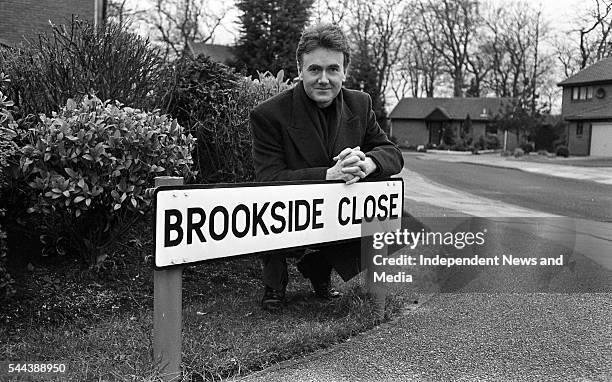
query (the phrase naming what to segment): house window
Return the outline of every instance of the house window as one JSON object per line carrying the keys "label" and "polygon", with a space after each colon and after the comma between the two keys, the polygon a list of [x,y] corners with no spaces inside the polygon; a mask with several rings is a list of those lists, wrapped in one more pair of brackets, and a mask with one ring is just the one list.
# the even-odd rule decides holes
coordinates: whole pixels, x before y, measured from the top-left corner
{"label": "house window", "polygon": [[577,100],[579,97],[579,89],[578,87],[575,87],[571,88],[571,99],[573,100]]}
{"label": "house window", "polygon": [[592,99],[593,95],[593,87],[591,86],[581,86],[579,87],[572,87],[571,90],[571,100],[587,100]]}
{"label": "house window", "polygon": [[487,134],[492,134],[496,135],[498,133],[497,126],[492,124],[487,123],[486,128],[485,130]]}
{"label": "house window", "polygon": [[583,127],[584,127],[582,122],[578,122],[576,125],[576,135],[577,137],[581,137],[583,134]]}

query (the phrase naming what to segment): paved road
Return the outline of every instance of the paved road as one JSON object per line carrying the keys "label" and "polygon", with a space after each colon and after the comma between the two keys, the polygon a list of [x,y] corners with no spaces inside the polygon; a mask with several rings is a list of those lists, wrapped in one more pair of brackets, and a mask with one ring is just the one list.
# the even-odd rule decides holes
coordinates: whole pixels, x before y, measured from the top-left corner
{"label": "paved road", "polygon": [[612,331],[609,314],[612,306],[610,297],[605,295],[479,294],[440,294],[424,306],[392,324],[386,325],[341,345],[328,352],[320,353],[301,362],[290,363],[253,375],[246,380],[253,382],[291,382],[416,381],[422,382],[439,381],[492,381],[543,381],[610,381],[612,377]]}
{"label": "paved road", "polygon": [[[406,155],[417,155],[426,160],[430,159],[440,161],[474,163],[489,166],[512,168],[548,176],[552,176],[600,183],[603,184],[612,185],[612,168],[610,165],[612,158],[603,158],[592,162],[590,157],[574,158],[565,159],[565,158],[546,159],[540,158],[522,158],[502,157],[497,153],[493,153],[481,155],[471,155],[471,153],[455,154],[457,153],[434,153],[430,152],[424,153],[405,152]],[[599,166],[590,166],[588,167],[582,166],[586,163],[599,164]]]}
{"label": "paved road", "polygon": [[[475,195],[547,213],[571,217],[602,221],[612,221],[612,185],[554,177],[520,171],[515,169],[497,168],[474,164],[445,162],[433,160],[421,160],[418,155],[410,154],[404,154],[406,167],[437,183]],[[408,182],[406,188],[409,193],[410,186]]]}

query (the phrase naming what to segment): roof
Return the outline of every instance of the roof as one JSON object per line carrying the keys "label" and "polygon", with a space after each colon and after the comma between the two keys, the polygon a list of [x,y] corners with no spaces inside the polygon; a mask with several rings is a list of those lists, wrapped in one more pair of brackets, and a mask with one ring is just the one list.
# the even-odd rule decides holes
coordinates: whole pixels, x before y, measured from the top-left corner
{"label": "roof", "polygon": [[490,121],[500,112],[503,106],[504,102],[510,102],[510,98],[484,98],[404,98],[399,102],[390,114],[390,119],[415,119],[424,120],[437,109],[439,112],[433,115],[441,113],[445,115],[452,120],[464,120],[469,115],[471,120],[476,121]]}
{"label": "roof", "polygon": [[193,43],[192,47],[195,56],[202,54],[209,56],[212,60],[220,63],[227,64],[235,60],[235,56],[233,52],[233,47],[225,45],[213,44],[197,43]]}
{"label": "roof", "polygon": [[[22,42],[24,37],[36,41],[37,37],[40,33],[51,31],[49,22],[59,25],[64,24],[69,25],[73,14],[78,14],[81,19],[86,19],[92,22],[96,16],[96,9],[95,4],[97,0],[59,0],[51,1],[29,0],[0,0],[0,14],[2,18],[0,22],[0,44],[7,46],[13,46]],[[98,17],[102,17],[100,13]]]}
{"label": "roof", "polygon": [[604,104],[600,104],[587,109],[580,110],[572,114],[563,114],[564,119],[569,120],[589,120],[608,119],[612,119],[612,111],[610,105]]}
{"label": "roof", "polygon": [[587,67],[558,84],[558,86],[564,86],[580,84],[584,84],[606,82],[612,82],[612,56],[601,60]]}

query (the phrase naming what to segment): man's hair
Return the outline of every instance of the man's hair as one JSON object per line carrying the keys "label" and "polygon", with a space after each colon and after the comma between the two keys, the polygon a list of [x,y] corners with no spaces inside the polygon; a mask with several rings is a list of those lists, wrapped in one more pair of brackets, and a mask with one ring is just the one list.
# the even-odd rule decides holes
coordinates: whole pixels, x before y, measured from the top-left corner
{"label": "man's hair", "polygon": [[344,59],[343,61],[344,69],[347,70],[350,60],[350,48],[346,36],[338,25],[332,24],[319,24],[306,29],[302,34],[297,46],[296,55],[298,66],[301,70],[304,55],[313,51],[318,48],[323,48],[343,53]]}

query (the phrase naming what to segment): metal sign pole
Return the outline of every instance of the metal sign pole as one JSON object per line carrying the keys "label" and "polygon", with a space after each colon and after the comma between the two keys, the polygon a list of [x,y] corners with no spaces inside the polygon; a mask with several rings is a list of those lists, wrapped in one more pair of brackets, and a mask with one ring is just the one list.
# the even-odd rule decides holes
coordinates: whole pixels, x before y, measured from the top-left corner
{"label": "metal sign pole", "polygon": [[[165,270],[154,270],[154,301],[153,324],[153,348],[154,362],[159,368],[163,381],[178,381],[181,377],[182,319],[182,277],[183,267],[176,267]],[[180,177],[155,177],[155,187],[184,185],[184,180]]]}

